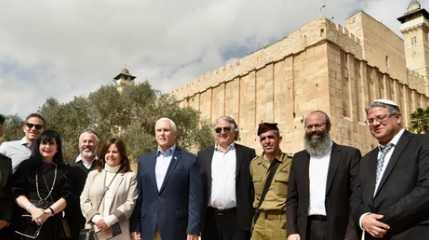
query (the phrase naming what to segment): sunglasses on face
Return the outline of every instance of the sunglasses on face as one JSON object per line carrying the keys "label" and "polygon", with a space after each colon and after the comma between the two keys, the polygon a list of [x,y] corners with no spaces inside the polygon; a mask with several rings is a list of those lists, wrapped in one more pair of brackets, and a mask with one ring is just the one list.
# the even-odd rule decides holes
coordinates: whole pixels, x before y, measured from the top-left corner
{"label": "sunglasses on face", "polygon": [[25,126],[26,124],[27,128],[32,129],[33,127],[37,130],[41,130],[43,127],[43,125],[38,124],[26,123]]}
{"label": "sunglasses on face", "polygon": [[231,127],[217,127],[219,128],[215,128],[215,132],[217,133],[221,133],[222,131],[226,133],[230,132],[231,131]]}

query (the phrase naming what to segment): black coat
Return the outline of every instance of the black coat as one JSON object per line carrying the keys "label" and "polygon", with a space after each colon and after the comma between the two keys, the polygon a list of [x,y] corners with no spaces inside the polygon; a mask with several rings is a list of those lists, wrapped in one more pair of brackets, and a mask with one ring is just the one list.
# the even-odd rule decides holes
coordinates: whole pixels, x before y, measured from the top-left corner
{"label": "black coat", "polygon": [[[46,209],[47,207],[61,198],[64,198],[67,204],[71,201],[72,196],[71,185],[68,175],[67,167],[63,164],[59,164],[57,167],[57,173],[55,177],[55,165],[43,163],[38,164],[36,160],[32,158],[23,161],[18,167],[12,178],[12,190],[14,199],[22,195],[26,196],[34,204],[40,200],[38,190],[41,198],[46,198],[47,205],[38,206]],[[57,213],[52,217],[48,218],[41,229],[39,237],[37,239],[41,240],[66,239],[64,228],[60,219],[62,215],[61,213]],[[23,214],[29,214],[22,208],[18,206],[16,218],[13,220],[12,227],[22,230],[26,228],[26,225],[34,224],[34,222],[23,225]],[[49,196],[49,192],[54,182],[52,193]],[[38,175],[38,180],[36,184],[36,172]]]}
{"label": "black coat", "polygon": [[[429,234],[429,140],[427,136],[421,135],[416,135],[409,132],[405,131],[396,146],[384,173],[378,188],[374,196],[376,165],[378,153],[378,148],[374,149],[362,158],[360,170],[361,196],[360,195],[361,204],[356,216],[357,220],[363,213],[370,212],[384,215],[382,221],[389,225],[390,229],[384,239],[395,240],[418,240],[428,238]],[[367,234],[366,240],[374,239]]]}
{"label": "black coat", "polygon": [[94,169],[94,161],[90,169],[88,169],[83,165],[82,160],[78,162],[74,162],[68,166],[68,171],[70,180],[73,184],[72,185],[72,197],[66,209],[66,217],[70,224],[71,232],[73,240],[78,240],[80,230],[84,228],[85,222],[86,221],[82,214],[80,203],[80,196],[84,187],[88,173]]}
{"label": "black coat", "polygon": [[11,174],[12,174],[11,160],[7,157],[1,154],[0,155],[0,220],[5,220],[9,222],[10,222],[12,215],[13,203],[13,199],[11,194],[10,183]]}
{"label": "black coat", "polygon": [[[352,209],[356,209],[358,202],[353,194],[357,194],[358,183],[359,163],[361,155],[359,150],[352,147],[340,145],[334,143],[332,147],[327,179],[325,205],[327,217],[327,239],[332,240],[358,239],[357,226],[353,221],[352,214]],[[309,170],[310,156],[306,150],[298,152],[294,155],[289,178],[287,208],[287,218],[288,234],[292,234],[296,233],[300,234],[302,240],[307,240],[306,232],[307,232],[309,204],[310,199],[309,186]]]}

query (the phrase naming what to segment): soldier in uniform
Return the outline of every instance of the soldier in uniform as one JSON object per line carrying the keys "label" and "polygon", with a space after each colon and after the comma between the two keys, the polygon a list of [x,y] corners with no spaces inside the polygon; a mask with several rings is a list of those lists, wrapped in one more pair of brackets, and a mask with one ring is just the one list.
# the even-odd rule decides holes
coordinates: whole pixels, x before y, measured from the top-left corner
{"label": "soldier in uniform", "polygon": [[280,146],[282,138],[276,123],[260,123],[258,129],[258,133],[260,143],[263,149],[263,154],[251,161],[250,169],[254,190],[255,197],[253,205],[255,209],[255,213],[253,221],[252,240],[283,240],[287,238],[286,225],[286,213],[287,185],[292,158],[281,151]]}

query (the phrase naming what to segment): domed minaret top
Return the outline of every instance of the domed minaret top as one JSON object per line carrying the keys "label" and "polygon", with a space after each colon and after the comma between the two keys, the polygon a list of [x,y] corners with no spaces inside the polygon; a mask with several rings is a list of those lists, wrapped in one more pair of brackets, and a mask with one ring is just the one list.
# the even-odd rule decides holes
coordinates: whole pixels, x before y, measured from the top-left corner
{"label": "domed minaret top", "polygon": [[416,0],[411,0],[407,8],[407,10],[404,14],[404,15],[398,18],[398,22],[399,20],[403,25],[403,23],[408,22],[418,17],[422,16],[426,19],[429,19],[429,14],[426,9],[422,8],[420,1]]}
{"label": "domed minaret top", "polygon": [[130,74],[129,70],[126,68],[125,68],[113,79],[118,80],[122,78],[128,80],[134,80],[136,77]]}
{"label": "domed minaret top", "polygon": [[419,1],[417,0],[411,0],[411,1],[408,6],[407,10],[407,14],[408,13],[421,9],[421,5]]}
{"label": "domed minaret top", "polygon": [[134,84],[134,78],[135,80],[136,76],[131,75],[128,69],[126,68],[124,68],[114,79],[117,85],[118,91],[121,92],[122,92],[123,88],[131,84]]}

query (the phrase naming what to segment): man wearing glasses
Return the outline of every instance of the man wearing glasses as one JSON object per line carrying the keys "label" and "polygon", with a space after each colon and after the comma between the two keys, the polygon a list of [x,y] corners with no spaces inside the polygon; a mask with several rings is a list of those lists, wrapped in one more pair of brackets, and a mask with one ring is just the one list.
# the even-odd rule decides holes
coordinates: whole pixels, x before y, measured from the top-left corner
{"label": "man wearing glasses", "polygon": [[25,119],[23,126],[23,130],[25,135],[22,139],[18,140],[5,142],[0,145],[0,153],[8,157],[12,160],[12,168],[14,173],[19,164],[23,161],[29,158],[31,154],[31,145],[37,138],[44,129],[45,124],[45,120],[40,114],[36,113],[30,113]]}
{"label": "man wearing glasses", "polygon": [[399,107],[395,102],[387,99],[378,99],[371,102],[366,109],[367,115],[367,121],[371,135],[378,141],[379,145],[362,158],[360,169],[360,200],[361,204],[356,216],[367,240],[379,239],[412,240],[425,239],[429,234],[429,141],[426,136],[413,134],[404,129],[402,125],[402,118]]}
{"label": "man wearing glasses", "polygon": [[359,150],[349,146],[340,145],[331,140],[330,133],[331,123],[328,115],[324,111],[316,110],[309,113],[304,120],[304,150],[299,152],[294,155],[289,179],[287,209],[289,240],[321,240],[325,239],[334,240],[358,240],[358,229],[352,217],[352,209],[356,208],[358,204],[357,200],[359,165],[361,155]]}
{"label": "man wearing glasses", "polygon": [[252,202],[253,196],[251,188],[251,180],[249,172],[249,166],[250,162],[255,156],[255,150],[238,144],[234,143],[238,138],[239,130],[237,124],[234,119],[228,116],[223,116],[217,119],[214,134],[216,144],[198,153],[198,160],[200,163],[203,187],[203,207],[204,209],[202,219],[202,240],[248,240],[250,237],[250,229],[252,214]]}

